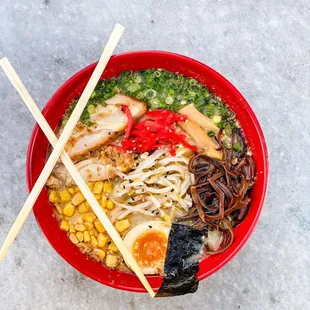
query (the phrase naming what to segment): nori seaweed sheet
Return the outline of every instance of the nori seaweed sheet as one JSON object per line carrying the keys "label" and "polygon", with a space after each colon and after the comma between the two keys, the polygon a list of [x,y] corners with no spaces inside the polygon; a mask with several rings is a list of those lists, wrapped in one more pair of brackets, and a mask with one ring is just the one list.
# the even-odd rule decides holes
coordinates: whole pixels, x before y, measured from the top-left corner
{"label": "nori seaweed sheet", "polygon": [[155,297],[164,297],[182,295],[189,293],[194,293],[198,288],[198,280],[195,274],[198,272],[199,268],[198,258],[202,248],[203,243],[202,239],[203,235],[203,231],[197,230],[185,225],[173,223],[170,231],[166,256],[164,270],[164,279],[162,284]]}

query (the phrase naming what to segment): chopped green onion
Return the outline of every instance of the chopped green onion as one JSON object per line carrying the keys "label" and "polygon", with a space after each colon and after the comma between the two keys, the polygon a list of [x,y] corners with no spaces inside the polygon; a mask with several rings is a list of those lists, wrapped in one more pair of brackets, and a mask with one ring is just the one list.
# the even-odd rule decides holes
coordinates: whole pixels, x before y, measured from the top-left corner
{"label": "chopped green onion", "polygon": [[[212,119],[218,128],[223,128],[225,136],[229,138],[231,136],[233,128],[239,128],[235,116],[223,102],[208,90],[205,86],[201,84],[194,78],[187,78],[180,74],[168,72],[162,69],[147,69],[136,71],[127,71],[123,72],[117,77],[100,81],[92,93],[89,101],[81,116],[80,121],[89,126],[91,124],[90,115],[95,112],[98,104],[105,106],[107,100],[119,92],[147,102],[149,107],[153,109],[162,108],[171,110],[177,112],[184,106],[188,104],[193,103],[200,112]],[[63,118],[63,124],[69,118],[76,104],[77,100],[76,98],[68,108]],[[215,133],[209,130],[208,135],[213,138]]]}
{"label": "chopped green onion", "polygon": [[68,120],[69,119],[65,118],[62,120],[62,127],[65,127],[66,123],[67,125]]}
{"label": "chopped green onion", "polygon": [[213,119],[213,122],[217,124],[221,122],[220,121],[222,120],[222,117],[219,115],[214,115],[212,119]]}
{"label": "chopped green onion", "polygon": [[101,99],[99,102],[101,105],[105,107],[106,105],[107,107],[107,103],[105,102],[106,101]]}
{"label": "chopped green onion", "polygon": [[130,84],[127,88],[128,91],[130,92],[134,92],[138,90],[140,88],[138,84],[134,83]]}
{"label": "chopped green onion", "polygon": [[87,111],[90,115],[91,114],[95,112],[95,106],[91,104],[87,106]]}
{"label": "chopped green onion", "polygon": [[153,80],[153,78],[151,77],[147,77],[146,80],[147,84],[150,84]]}
{"label": "chopped green onion", "polygon": [[168,96],[165,101],[167,103],[165,104],[171,105],[172,104],[174,100],[172,96]]}
{"label": "chopped green onion", "polygon": [[144,94],[147,99],[150,99],[155,98],[156,94],[156,91],[153,89],[149,89],[147,90],[146,90]]}
{"label": "chopped green onion", "polygon": [[160,103],[160,102],[158,98],[154,98],[150,100],[150,104],[152,109],[155,109],[159,107]]}
{"label": "chopped green onion", "polygon": [[226,115],[227,112],[227,108],[223,103],[219,102],[218,105],[217,109],[220,115]]}
{"label": "chopped green onion", "polygon": [[238,153],[242,152],[243,148],[243,145],[241,141],[236,142],[233,146],[233,150],[234,149],[238,152],[240,152]]}
{"label": "chopped green onion", "polygon": [[190,91],[188,92],[189,96],[194,97],[196,96],[196,92],[192,91]]}
{"label": "chopped green onion", "polygon": [[232,147],[231,143],[229,141],[225,141],[223,144],[226,149],[231,149]]}
{"label": "chopped green onion", "polygon": [[81,122],[88,125],[90,123],[91,123],[89,119],[90,117],[89,113],[88,113],[87,109],[83,109],[85,110],[83,111],[80,118]]}
{"label": "chopped green onion", "polygon": [[144,97],[144,92],[142,91],[140,91],[136,96],[137,99],[142,100]]}
{"label": "chopped green onion", "polygon": [[215,109],[215,105],[212,103],[208,103],[206,106],[205,112],[208,117],[212,117],[214,115]]}
{"label": "chopped green onion", "polygon": [[224,134],[230,136],[231,136],[232,132],[232,128],[231,128],[230,124],[225,124],[224,129]]}
{"label": "chopped green onion", "polygon": [[208,136],[212,138],[215,137],[215,133],[211,130],[207,132]]}
{"label": "chopped green onion", "polygon": [[136,84],[137,82],[138,84],[142,82],[142,79],[140,74],[138,73],[134,73],[136,74],[133,74],[132,78]]}
{"label": "chopped green onion", "polygon": [[216,124],[218,128],[223,128],[225,124],[225,123],[222,119],[220,122]]}
{"label": "chopped green onion", "polygon": [[197,81],[196,80],[191,78],[189,81],[189,84],[192,85],[196,85],[197,83]]}

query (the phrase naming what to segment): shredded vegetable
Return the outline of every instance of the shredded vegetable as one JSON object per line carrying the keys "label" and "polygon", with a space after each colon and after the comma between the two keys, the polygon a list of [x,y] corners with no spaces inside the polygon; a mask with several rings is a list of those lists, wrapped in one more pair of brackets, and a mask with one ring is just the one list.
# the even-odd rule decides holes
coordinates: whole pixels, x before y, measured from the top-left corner
{"label": "shredded vegetable", "polygon": [[186,121],[186,116],[182,115],[166,110],[154,110],[146,113],[145,115],[147,119],[141,121],[133,126],[129,138],[127,135],[127,130],[125,138],[122,142],[123,150],[134,152],[143,152],[155,150],[161,147],[169,147],[170,153],[171,155],[175,155],[175,149],[177,144],[181,144],[190,150],[197,151],[197,147],[190,144],[186,141],[186,136],[182,134],[177,134],[175,130],[176,126],[176,122],[182,122]]}
{"label": "shredded vegetable", "polygon": [[171,157],[167,148],[157,150],[150,155],[146,154],[142,154],[144,158],[133,172],[125,174],[120,171],[115,172],[123,180],[115,186],[112,194],[113,196],[112,200],[116,207],[111,214],[112,221],[120,220],[129,215],[138,213],[153,217],[162,217],[166,214],[173,218],[185,215],[188,211],[192,204],[191,196],[186,192],[192,183],[193,185],[193,175],[189,172],[187,168],[190,156],[193,154],[189,149],[181,147],[177,149],[175,156]]}

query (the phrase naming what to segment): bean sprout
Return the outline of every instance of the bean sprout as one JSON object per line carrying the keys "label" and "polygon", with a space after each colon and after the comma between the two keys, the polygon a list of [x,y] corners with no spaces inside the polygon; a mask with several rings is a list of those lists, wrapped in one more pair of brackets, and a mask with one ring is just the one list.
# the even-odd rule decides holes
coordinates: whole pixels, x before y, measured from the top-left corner
{"label": "bean sprout", "polygon": [[120,171],[115,171],[121,180],[114,188],[112,195],[112,200],[116,207],[111,213],[111,221],[120,220],[129,215],[138,213],[153,217],[160,216],[167,214],[173,219],[177,217],[186,215],[192,204],[191,197],[186,192],[193,183],[193,176],[188,170],[189,159],[192,155],[192,151],[181,146],[176,152],[176,155],[172,157],[167,149],[161,149],[157,150],[150,155],[146,152],[139,157],[140,162],[135,170],[128,174],[125,174]]}

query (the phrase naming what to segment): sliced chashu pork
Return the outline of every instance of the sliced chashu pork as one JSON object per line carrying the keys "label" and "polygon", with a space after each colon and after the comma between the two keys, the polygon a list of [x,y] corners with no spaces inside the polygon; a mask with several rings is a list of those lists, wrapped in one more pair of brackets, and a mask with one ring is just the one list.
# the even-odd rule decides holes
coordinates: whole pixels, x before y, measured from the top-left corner
{"label": "sliced chashu pork", "polygon": [[[100,151],[96,151],[91,158],[83,160],[75,164],[75,166],[85,181],[96,181],[109,179],[115,177],[115,169],[121,170],[123,172],[128,172],[135,167],[134,154],[121,151],[114,147],[109,146]],[[46,185],[51,188],[60,189],[75,184],[71,176],[63,164],[59,163],[54,169],[52,173],[48,179]]]}
{"label": "sliced chashu pork", "polygon": [[120,134],[127,127],[127,118],[125,114],[122,110],[122,105],[127,105],[134,119],[138,119],[146,112],[147,108],[145,103],[121,94],[118,94],[107,100],[106,99],[107,106],[98,107],[95,113],[90,116],[90,120],[94,124],[88,127],[79,123],[76,127],[65,148],[70,157],[74,160],[79,159],[86,155],[89,152],[99,147],[107,144]]}

